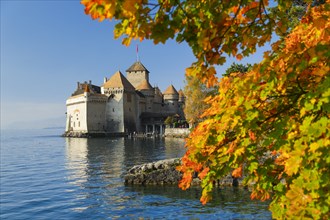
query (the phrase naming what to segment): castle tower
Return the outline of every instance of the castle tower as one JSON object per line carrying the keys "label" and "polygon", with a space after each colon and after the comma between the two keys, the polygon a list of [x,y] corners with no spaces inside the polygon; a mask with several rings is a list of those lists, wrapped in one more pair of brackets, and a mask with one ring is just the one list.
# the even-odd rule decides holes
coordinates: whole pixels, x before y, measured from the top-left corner
{"label": "castle tower", "polygon": [[179,99],[179,94],[176,89],[175,89],[173,85],[171,85],[164,91],[163,96],[164,94],[164,100],[171,101],[178,101]]}
{"label": "castle tower", "polygon": [[167,112],[172,113],[178,113],[178,106],[179,94],[176,89],[175,89],[173,85],[170,85],[164,92],[163,94],[164,98],[164,102],[167,106]]}
{"label": "castle tower", "polygon": [[145,79],[148,83],[149,81],[149,72],[140,61],[137,61],[130,67],[126,70],[127,75],[127,79],[136,89]]}
{"label": "castle tower", "polygon": [[120,71],[117,71],[110,79],[103,84],[103,89],[104,94],[108,96],[108,100],[106,106],[106,123],[107,131],[111,133],[115,133],[119,134],[126,133],[130,133],[136,131],[137,121],[136,96],[135,89],[132,85],[123,75]]}

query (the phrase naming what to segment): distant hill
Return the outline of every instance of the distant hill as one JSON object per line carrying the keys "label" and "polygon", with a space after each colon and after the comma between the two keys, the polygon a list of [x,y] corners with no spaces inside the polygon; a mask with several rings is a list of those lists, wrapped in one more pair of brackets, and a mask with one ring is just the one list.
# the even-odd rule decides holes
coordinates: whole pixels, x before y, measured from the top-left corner
{"label": "distant hill", "polygon": [[63,128],[64,131],[65,127],[65,122],[66,120],[64,115],[63,117],[59,117],[46,119],[40,120],[20,121],[14,122],[2,129],[58,129]]}

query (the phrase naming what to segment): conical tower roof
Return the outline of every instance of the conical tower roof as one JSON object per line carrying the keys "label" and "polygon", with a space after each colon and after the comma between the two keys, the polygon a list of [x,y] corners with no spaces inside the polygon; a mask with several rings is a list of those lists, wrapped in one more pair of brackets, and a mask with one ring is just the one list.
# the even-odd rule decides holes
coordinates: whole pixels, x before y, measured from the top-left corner
{"label": "conical tower roof", "polygon": [[108,81],[103,84],[103,87],[106,88],[123,88],[127,90],[135,90],[135,89],[132,85],[125,77],[120,71],[117,71]]}
{"label": "conical tower roof", "polygon": [[153,88],[150,84],[145,78],[139,86],[138,85],[136,89],[139,90],[152,90]]}
{"label": "conical tower roof", "polygon": [[179,95],[179,94],[176,89],[175,89],[173,85],[170,85],[164,92],[163,94],[166,95]]}
{"label": "conical tower roof", "polygon": [[135,62],[131,67],[129,67],[126,71],[126,72],[139,71],[146,71],[148,74],[149,72],[145,67],[140,61]]}

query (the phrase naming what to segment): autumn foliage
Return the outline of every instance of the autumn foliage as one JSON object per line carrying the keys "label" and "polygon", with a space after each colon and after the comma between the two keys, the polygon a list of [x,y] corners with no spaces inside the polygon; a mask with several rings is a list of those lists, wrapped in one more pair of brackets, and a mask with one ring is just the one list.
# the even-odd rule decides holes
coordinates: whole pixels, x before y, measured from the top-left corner
{"label": "autumn foliage", "polygon": [[[116,26],[115,37],[124,36],[123,44],[128,45],[131,39],[153,39],[155,43],[164,42],[170,38],[174,38],[179,42],[186,41],[190,46],[197,60],[186,70],[186,74],[199,79],[209,86],[218,85],[219,89],[217,95],[209,97],[205,101],[211,106],[202,114],[203,121],[196,127],[187,140],[187,151],[183,159],[183,165],[178,169],[184,173],[180,186],[183,190],[189,188],[194,173],[198,171],[203,190],[201,201],[205,205],[211,198],[214,181],[229,173],[238,178],[246,173],[245,184],[253,184],[251,198],[263,200],[272,199],[270,206],[274,219],[298,218],[330,219],[330,153],[330,73],[329,69],[330,45],[330,0],[312,7],[310,5],[300,23],[293,30],[288,30],[285,13],[287,8],[292,7],[292,1],[277,1],[277,16],[267,13],[268,1],[231,1],[197,0],[187,1],[161,0],[157,2],[142,0],[115,1],[111,0],[82,0],[88,14],[101,20],[114,18],[122,21]],[[225,61],[224,53],[240,59],[254,52],[257,47],[269,41],[274,32],[281,36],[280,40],[272,45],[272,51],[266,52],[263,61],[244,74],[235,74],[217,79],[214,65],[222,65]],[[309,4],[313,1],[304,1]]]}

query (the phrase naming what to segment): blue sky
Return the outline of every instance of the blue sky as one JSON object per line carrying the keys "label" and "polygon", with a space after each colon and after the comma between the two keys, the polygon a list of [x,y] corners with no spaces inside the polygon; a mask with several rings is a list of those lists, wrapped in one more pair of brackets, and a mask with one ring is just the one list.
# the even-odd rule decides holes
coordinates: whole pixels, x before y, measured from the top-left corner
{"label": "blue sky", "polygon": [[[154,45],[152,41],[134,42],[128,47],[122,45],[120,40],[115,40],[113,36],[114,22],[106,21],[100,22],[92,20],[89,16],[84,14],[84,9],[79,0],[64,1],[58,0],[37,1],[1,0],[1,128],[37,128],[64,124],[65,110],[66,112],[65,101],[75,89],[77,81],[85,81],[92,80],[92,84],[101,85],[105,76],[109,77],[119,69],[124,74],[126,69],[136,61],[136,47],[138,43],[140,60],[150,72],[150,81],[153,86],[158,86],[163,91],[172,83],[177,89],[184,88],[184,76],[185,68],[195,61],[190,49],[186,44],[179,44],[173,41],[169,41],[164,45]],[[261,61],[263,49],[256,54],[242,61],[252,63]],[[230,59],[226,65],[217,69],[222,73],[234,60]]]}

